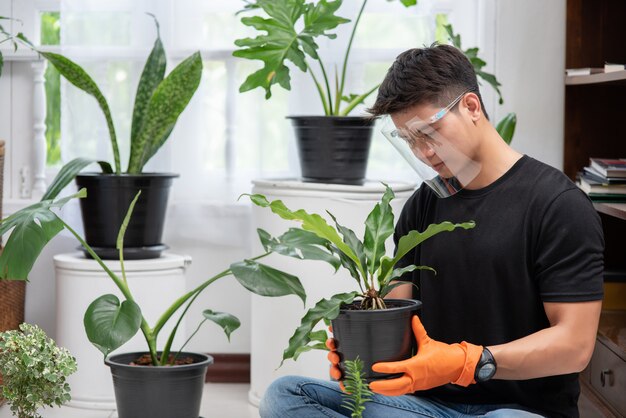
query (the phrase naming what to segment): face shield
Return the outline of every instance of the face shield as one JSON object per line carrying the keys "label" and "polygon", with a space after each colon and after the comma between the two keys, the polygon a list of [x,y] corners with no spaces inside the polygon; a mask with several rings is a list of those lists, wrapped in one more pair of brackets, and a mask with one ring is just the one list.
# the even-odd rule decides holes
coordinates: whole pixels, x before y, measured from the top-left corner
{"label": "face shield", "polygon": [[441,198],[452,196],[462,189],[477,177],[481,169],[481,165],[470,157],[462,150],[463,138],[445,138],[433,124],[442,120],[469,91],[466,91],[449,104],[424,121],[415,115],[401,125],[397,127],[390,115],[385,117],[383,121],[382,133],[400,153],[424,182]]}

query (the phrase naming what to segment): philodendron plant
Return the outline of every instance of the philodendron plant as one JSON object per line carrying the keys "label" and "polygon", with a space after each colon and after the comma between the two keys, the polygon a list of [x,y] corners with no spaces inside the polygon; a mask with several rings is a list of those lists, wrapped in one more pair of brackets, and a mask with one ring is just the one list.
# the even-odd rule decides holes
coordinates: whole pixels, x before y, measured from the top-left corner
{"label": "philodendron plant", "polygon": [[[175,360],[176,356],[170,356],[173,341],[179,326],[189,309],[203,291],[212,283],[232,274],[240,284],[252,292],[264,296],[297,295],[305,304],[306,298],[304,288],[297,277],[257,262],[262,258],[270,254],[270,250],[256,257],[231,264],[229,268],[210,278],[177,299],[169,306],[152,326],[145,319],[129,288],[124,268],[123,247],[124,234],[131,217],[133,208],[141,192],[137,194],[130,207],[119,232],[117,244],[121,266],[121,276],[113,272],[100,258],[78,233],[53,211],[72,199],[85,197],[87,192],[84,188],[76,194],[56,201],[45,200],[21,210],[2,221],[0,225],[0,236],[12,230],[0,262],[0,279],[25,280],[42,249],[61,230],[66,229],[73,235],[107,274],[123,296],[123,300],[112,294],[100,296],[89,305],[84,317],[85,329],[89,340],[106,356],[129,340],[141,329],[153,365],[164,365]],[[227,337],[240,326],[239,320],[231,314],[205,309],[203,313],[203,318],[193,336],[205,321],[212,321],[222,328]],[[176,321],[166,341],[160,357],[157,351],[157,340],[164,325],[170,321]]]}
{"label": "philodendron plant", "polygon": [[409,252],[427,239],[444,231],[452,231],[457,228],[468,229],[475,227],[474,221],[459,223],[444,222],[430,225],[422,232],[414,230],[399,239],[394,257],[387,256],[385,242],[394,233],[394,216],[390,202],[394,197],[394,192],[387,186],[382,198],[370,213],[365,221],[365,232],[362,240],[350,229],[340,224],[329,211],[328,214],[334,223],[333,227],[319,214],[311,214],[302,209],[294,211],[290,209],[280,200],[268,201],[265,196],[259,194],[247,195],[256,206],[267,208],[283,219],[299,222],[302,228],[292,228],[278,238],[272,238],[265,230],[259,229],[258,234],[262,244],[266,251],[302,259],[314,259],[326,261],[337,270],[341,266],[346,268],[356,283],[358,290],[334,295],[328,299],[322,299],[306,312],[283,354],[283,362],[290,358],[296,359],[301,353],[314,349],[325,349],[324,343],[327,338],[326,330],[314,331],[314,327],[323,320],[327,323],[338,316],[341,306],[349,304],[360,298],[360,309],[386,309],[384,297],[393,289],[403,283],[394,281],[404,274],[418,269],[434,271],[431,267],[414,265],[396,268],[396,264]]}
{"label": "philodendron plant", "polygon": [[[130,157],[125,174],[140,174],[145,165],[163,145],[169,137],[180,115],[186,107],[199,86],[202,74],[202,60],[199,52],[194,53],[179,64],[165,77],[167,59],[164,48],[160,38],[159,25],[155,17],[157,38],[145,64],[137,89],[135,98],[130,137]],[[103,173],[123,174],[116,132],[108,102],[96,83],[81,66],[61,54],[40,50],[21,33],[14,35],[10,34],[0,24],[0,35],[4,35],[4,39],[0,39],[0,43],[11,41],[17,50],[19,43],[37,52],[56,68],[63,77],[72,84],[94,98],[102,111],[107,124],[114,163],[114,168],[107,161],[98,161]],[[95,161],[81,158],[70,162],[66,171],[66,184],[70,182],[79,171]]]}
{"label": "philodendron plant", "polygon": [[[320,97],[325,116],[346,116],[376,90],[379,85],[372,86],[366,92],[359,94],[349,94],[345,92],[347,70],[352,43],[367,2],[363,0],[352,29],[344,55],[340,75],[336,67],[334,77],[334,92],[322,58],[319,54],[316,39],[320,37],[335,39],[337,35],[331,31],[341,25],[351,21],[335,14],[342,4],[342,0],[250,0],[242,12],[255,11],[263,12],[261,16],[247,16],[240,18],[243,24],[265,33],[252,38],[237,39],[234,44],[240,48],[232,54],[237,57],[263,61],[264,67],[249,75],[240,88],[240,93],[262,87],[266,93],[265,98],[270,99],[272,85],[277,84],[287,90],[291,90],[290,71],[286,64],[288,60],[302,71],[309,73]],[[323,85],[316,74],[311,62],[316,62],[322,75]],[[400,0],[405,7],[417,5],[417,0]]]}

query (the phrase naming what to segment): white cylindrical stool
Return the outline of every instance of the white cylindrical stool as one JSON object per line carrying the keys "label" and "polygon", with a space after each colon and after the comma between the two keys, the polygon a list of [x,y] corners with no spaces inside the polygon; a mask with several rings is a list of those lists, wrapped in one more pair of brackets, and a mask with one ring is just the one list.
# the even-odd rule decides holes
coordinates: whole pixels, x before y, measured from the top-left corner
{"label": "white cylindrical stool", "polygon": [[[273,253],[261,262],[299,277],[307,293],[306,309],[299,298],[292,296],[274,298],[251,295],[251,386],[248,401],[257,406],[270,383],[278,377],[292,374],[325,379],[329,379],[329,366],[325,352],[314,350],[304,354],[296,361],[288,360],[278,369],[284,349],[288,347],[288,341],[297,328],[304,313],[320,300],[338,293],[358,290],[356,282],[343,267],[335,274],[331,266],[321,261],[299,260]],[[385,189],[381,183],[369,182],[361,186],[308,183],[292,180],[254,180],[253,193],[263,194],[270,200],[280,199],[292,210],[302,209],[323,215],[330,224],[334,225],[326,210],[332,213],[340,224],[353,230],[362,241],[367,216],[381,198]],[[266,208],[253,207],[253,229],[262,228],[277,237],[291,227],[298,227],[297,223],[283,220]],[[389,183],[396,196],[391,203],[396,221],[405,202],[415,189],[415,184],[405,183]],[[255,241],[253,254],[259,254],[263,251],[257,237]],[[387,243],[388,255],[393,251],[393,243],[391,238]]]}
{"label": "white cylindrical stool", "polygon": [[[56,315],[57,341],[58,345],[67,348],[76,359],[78,368],[77,372],[68,378],[72,391],[71,406],[88,409],[115,409],[115,401],[111,375],[109,368],[105,366],[103,354],[88,341],[83,323],[83,318],[87,308],[95,299],[105,294],[114,294],[123,302],[122,294],[97,262],[78,253],[54,255],[56,282],[56,298],[57,310]],[[124,261],[128,285],[146,320],[151,327],[171,304],[186,292],[185,273],[186,268],[191,262],[191,257],[171,254],[165,254],[157,259]],[[115,352],[148,351],[142,332],[139,331],[134,337]],[[158,349],[162,348],[178,316],[175,315],[162,329],[159,336]],[[179,349],[186,339],[185,325],[182,321],[172,347]],[[120,262],[116,260],[105,260],[106,265],[121,278]]]}

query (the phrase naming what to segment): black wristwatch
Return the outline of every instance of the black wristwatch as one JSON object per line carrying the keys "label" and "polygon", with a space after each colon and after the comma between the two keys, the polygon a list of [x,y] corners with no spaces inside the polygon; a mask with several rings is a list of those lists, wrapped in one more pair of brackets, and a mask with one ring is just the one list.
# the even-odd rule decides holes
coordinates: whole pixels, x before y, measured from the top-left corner
{"label": "black wristwatch", "polygon": [[497,365],[495,360],[492,354],[488,348],[484,347],[479,361],[478,362],[475,371],[474,378],[476,382],[484,382],[490,380],[495,374],[497,369]]}

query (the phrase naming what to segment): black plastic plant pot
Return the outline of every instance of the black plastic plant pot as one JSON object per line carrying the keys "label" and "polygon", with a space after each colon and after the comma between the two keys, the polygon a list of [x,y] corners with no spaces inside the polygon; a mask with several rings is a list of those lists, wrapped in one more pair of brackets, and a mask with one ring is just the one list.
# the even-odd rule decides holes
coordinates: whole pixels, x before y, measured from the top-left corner
{"label": "black plastic plant pot", "polygon": [[208,366],[213,363],[213,358],[205,354],[181,352],[177,358],[191,357],[195,363],[190,364],[170,366],[138,366],[129,364],[146,353],[137,352],[109,356],[104,363],[110,367],[112,375],[117,408],[118,418],[199,418],[200,408],[206,371]]}
{"label": "black plastic plant pot", "polygon": [[342,307],[337,318],[332,320],[333,334],[341,361],[340,366],[341,370],[345,373],[344,360],[353,360],[358,357],[364,364],[363,372],[367,381],[397,377],[393,375],[377,373],[371,370],[371,366],[377,362],[398,361],[410,358],[415,352],[415,339],[412,331],[411,320],[421,307],[421,301],[406,299],[390,299],[385,301],[387,309],[379,310],[359,310],[360,301]]}
{"label": "black plastic plant pot", "polygon": [[296,131],[297,145],[303,180],[311,182],[360,185],[364,184],[374,122],[373,118],[359,117],[317,116],[289,116]]}
{"label": "black plastic plant pot", "polygon": [[119,254],[116,248],[117,235],[130,204],[139,190],[143,191],[136,204],[124,238],[124,259],[147,259],[160,257],[162,251],[167,248],[162,242],[162,235],[171,183],[179,175],[168,173],[147,173],[135,175],[123,174],[119,175],[96,173],[83,173],[76,176],[76,182],[79,189],[87,188],[87,197],[80,200],[81,209],[86,241],[102,259],[119,259]]}

